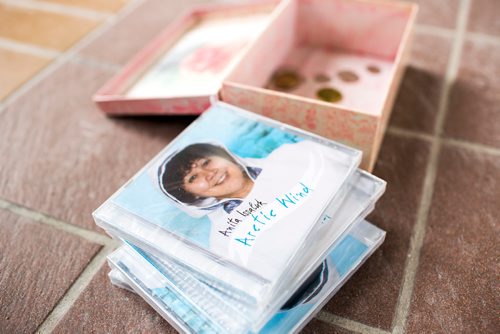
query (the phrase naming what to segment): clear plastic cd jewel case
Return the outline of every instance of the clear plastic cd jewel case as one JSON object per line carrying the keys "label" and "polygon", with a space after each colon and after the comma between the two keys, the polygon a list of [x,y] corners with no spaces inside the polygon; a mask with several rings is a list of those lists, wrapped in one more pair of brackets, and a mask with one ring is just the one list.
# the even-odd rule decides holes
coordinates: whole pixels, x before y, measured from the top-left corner
{"label": "clear plastic cd jewel case", "polygon": [[331,238],[337,226],[336,222],[342,222],[350,227],[356,222],[362,221],[365,216],[371,211],[376,201],[382,194],[385,189],[385,182],[367,173],[358,170],[350,180],[350,190],[346,197],[337,211],[329,216],[327,210],[316,235],[311,235],[314,239],[309,243],[315,247],[305,247],[302,251],[305,258],[295,266],[296,270],[288,272],[284,280],[283,288],[276,292],[272,297],[273,302],[268,305],[264,310],[256,310],[236,296],[227,294],[227,290],[221,290],[181,264],[164,260],[138,250],[137,251],[154,264],[163,275],[167,284],[201,313],[222,328],[230,328],[232,332],[246,332],[250,324],[255,324],[255,328],[260,328],[292,297],[297,287],[307,283],[307,279],[321,264],[334,245],[335,239]]}
{"label": "clear plastic cd jewel case", "polygon": [[298,261],[292,270],[287,271],[282,280],[282,288],[273,292],[269,303],[261,310],[256,310],[237,294],[231,293],[203,277],[182,264],[149,255],[150,260],[158,265],[173,287],[179,290],[180,294],[204,311],[215,321],[219,320],[227,326],[228,315],[233,314],[230,319],[238,319],[240,323],[248,322],[254,324],[258,327],[266,322],[294,292],[295,288],[304,282],[322,261],[338,238],[339,233],[344,232],[356,222],[362,220],[373,208],[377,200],[385,190],[385,181],[358,169],[349,181],[349,191],[341,205],[336,212],[332,213],[326,210],[321,222],[314,232],[309,236],[305,246],[299,251],[304,255]]}
{"label": "clear plastic cd jewel case", "polygon": [[281,288],[273,292],[270,299],[272,300],[264,309],[256,310],[235,295],[228,294],[226,290],[219,288],[211,282],[207,282],[203,277],[190,270],[181,264],[165,261],[148,254],[149,259],[158,266],[159,270],[167,277],[170,286],[191,303],[199,308],[201,312],[205,312],[214,322],[218,322],[223,327],[228,328],[228,321],[237,322],[241,326],[247,326],[252,323],[257,329],[265,324],[293,294],[298,286],[304,283],[307,279],[321,263],[332,248],[336,239],[332,239],[340,222],[349,227],[362,220],[373,208],[377,200],[385,190],[385,182],[367,173],[358,170],[350,180],[350,190],[345,199],[335,213],[326,213],[316,234],[311,235],[306,243],[315,246],[302,248],[303,259],[294,266],[294,270],[288,271],[282,280]]}
{"label": "clear plastic cd jewel case", "polygon": [[[308,322],[362,264],[380,245],[384,240],[385,232],[365,221],[359,221],[336,244],[304,285],[298,289],[291,299],[281,305],[281,307],[263,327],[257,333],[295,333],[305,326]],[[229,328],[222,328],[213,322],[211,318],[200,312],[198,307],[172,289],[164,275],[143,255],[128,246],[123,246],[108,257],[108,261],[113,269],[109,275],[113,284],[138,293],[172,325],[182,333],[251,333],[253,332],[236,332]]]}
{"label": "clear plastic cd jewel case", "polygon": [[[213,105],[98,209],[94,213],[95,222],[113,236],[125,239],[153,255],[180,263],[229,294],[233,293],[259,309],[267,307],[273,294],[285,282],[283,273],[293,270],[303,256],[304,243],[315,229],[320,226],[327,209],[329,217],[336,211],[349,189],[349,181],[360,162],[361,152],[337,143],[217,101]],[[340,221],[331,238],[335,240],[348,228],[348,224]]]}

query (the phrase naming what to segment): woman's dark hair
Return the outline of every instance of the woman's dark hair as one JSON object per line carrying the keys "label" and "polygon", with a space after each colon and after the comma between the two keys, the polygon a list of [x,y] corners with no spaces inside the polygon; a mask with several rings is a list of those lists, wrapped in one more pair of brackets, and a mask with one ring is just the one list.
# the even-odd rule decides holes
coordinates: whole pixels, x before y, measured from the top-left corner
{"label": "woman's dark hair", "polygon": [[235,160],[226,150],[219,146],[211,144],[201,143],[197,143],[186,147],[177,153],[169,160],[161,165],[158,171],[160,186],[163,192],[167,192],[178,200],[184,203],[191,204],[195,202],[198,198],[184,189],[184,179],[191,169],[192,164],[197,160],[213,156],[217,156],[225,159],[237,164]]}

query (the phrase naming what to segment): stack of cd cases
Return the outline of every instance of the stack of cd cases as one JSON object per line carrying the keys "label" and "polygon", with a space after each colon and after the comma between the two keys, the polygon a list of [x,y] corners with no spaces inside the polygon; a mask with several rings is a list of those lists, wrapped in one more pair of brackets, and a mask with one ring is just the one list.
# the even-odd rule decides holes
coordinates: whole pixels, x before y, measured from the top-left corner
{"label": "stack of cd cases", "polygon": [[300,330],[384,240],[385,232],[364,221],[385,189],[385,181],[358,169],[362,152],[343,145],[221,102],[215,103],[99,208],[93,214],[97,224],[124,244],[107,258],[112,268],[110,275],[112,283],[138,293],[179,331],[191,333],[286,333]]}

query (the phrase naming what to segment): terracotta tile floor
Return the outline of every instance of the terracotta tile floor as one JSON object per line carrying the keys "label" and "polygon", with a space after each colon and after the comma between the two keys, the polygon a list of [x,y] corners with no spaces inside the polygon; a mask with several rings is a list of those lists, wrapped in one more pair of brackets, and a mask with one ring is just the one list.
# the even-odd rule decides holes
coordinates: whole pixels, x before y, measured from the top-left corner
{"label": "terracotta tile floor", "polygon": [[[208,1],[126,0],[22,0],[0,0],[0,268],[0,333],[35,332],[155,333],[175,331],[138,297],[111,286],[106,277],[105,257],[116,245],[93,224],[90,213],[95,208],[185,127],[193,118],[150,119],[138,118],[110,119],[100,113],[90,100],[91,95],[166,24],[191,3]],[[500,28],[499,24],[500,0],[417,0],[421,7],[412,55],[374,173],[388,181],[388,190],[369,219],[388,232],[386,242],[303,331],[310,333],[498,333],[500,328],[499,305],[500,165]]]}

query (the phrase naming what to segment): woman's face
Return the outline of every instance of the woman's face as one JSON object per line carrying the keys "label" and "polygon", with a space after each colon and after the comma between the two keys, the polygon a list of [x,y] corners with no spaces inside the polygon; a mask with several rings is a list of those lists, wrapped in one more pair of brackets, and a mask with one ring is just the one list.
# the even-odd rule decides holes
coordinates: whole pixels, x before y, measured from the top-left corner
{"label": "woman's face", "polygon": [[214,197],[219,199],[226,198],[237,198],[244,197],[244,191],[248,188],[249,184],[253,185],[253,183],[237,164],[224,158],[217,156],[210,156],[208,157],[199,159],[193,162],[190,170],[184,178],[184,189],[193,194],[202,197]]}

